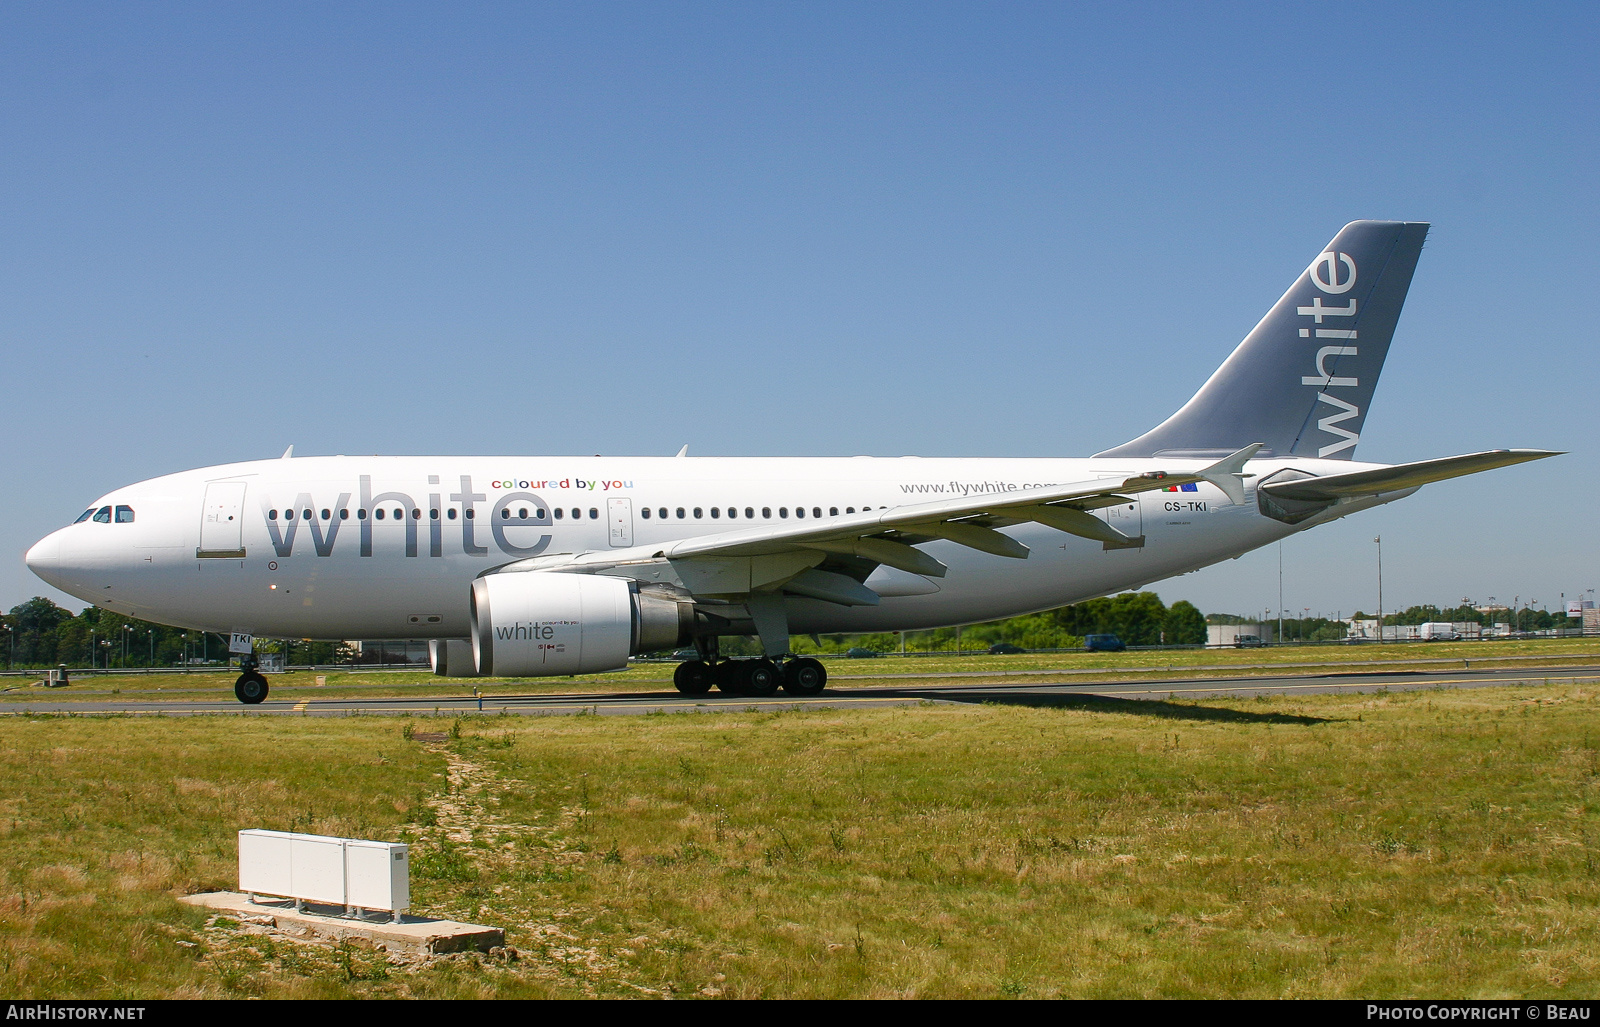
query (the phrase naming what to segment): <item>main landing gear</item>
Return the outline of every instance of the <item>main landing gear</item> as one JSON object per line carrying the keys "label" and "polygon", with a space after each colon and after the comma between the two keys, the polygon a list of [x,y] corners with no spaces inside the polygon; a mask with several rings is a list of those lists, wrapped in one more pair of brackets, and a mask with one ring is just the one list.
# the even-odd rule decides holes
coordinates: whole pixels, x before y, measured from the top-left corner
{"label": "main landing gear", "polygon": [[236,681],[235,688],[236,697],[241,703],[253,705],[263,702],[269,691],[267,680],[257,670],[257,661],[252,653],[241,658],[241,674]]}
{"label": "main landing gear", "polygon": [[688,695],[704,695],[714,686],[722,692],[735,695],[772,696],[780,687],[791,695],[810,696],[822,693],[826,684],[826,670],[820,661],[807,657],[786,659],[781,662],[765,658],[716,660],[712,653],[714,662],[701,659],[681,663],[675,670],[674,682],[679,691]]}

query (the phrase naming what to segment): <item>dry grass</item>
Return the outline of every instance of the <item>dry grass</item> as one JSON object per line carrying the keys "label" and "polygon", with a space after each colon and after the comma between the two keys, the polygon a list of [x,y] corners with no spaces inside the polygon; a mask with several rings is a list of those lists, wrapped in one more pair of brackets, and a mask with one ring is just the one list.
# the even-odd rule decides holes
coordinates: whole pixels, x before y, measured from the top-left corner
{"label": "dry grass", "polygon": [[[0,869],[0,991],[27,996],[558,996],[667,994],[741,997],[1348,996],[1588,996],[1598,984],[1600,746],[1594,691],[1558,683],[1542,687],[1144,703],[1066,696],[1055,706],[938,707],[802,712],[417,720],[443,740],[408,740],[392,718],[326,720],[53,718],[0,720]],[[413,963],[254,935],[176,903],[174,894],[233,885],[233,831],[251,825],[413,841],[413,896],[420,911],[503,926],[523,957],[513,964],[469,958]]]}

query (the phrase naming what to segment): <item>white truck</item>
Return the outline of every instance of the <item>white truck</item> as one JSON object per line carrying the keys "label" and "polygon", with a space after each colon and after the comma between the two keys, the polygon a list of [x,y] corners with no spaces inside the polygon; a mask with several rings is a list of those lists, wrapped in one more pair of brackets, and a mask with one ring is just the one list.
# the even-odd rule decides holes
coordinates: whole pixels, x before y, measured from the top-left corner
{"label": "white truck", "polygon": [[1461,639],[1460,633],[1456,631],[1452,623],[1445,622],[1428,622],[1420,625],[1416,638],[1427,641],[1456,641]]}

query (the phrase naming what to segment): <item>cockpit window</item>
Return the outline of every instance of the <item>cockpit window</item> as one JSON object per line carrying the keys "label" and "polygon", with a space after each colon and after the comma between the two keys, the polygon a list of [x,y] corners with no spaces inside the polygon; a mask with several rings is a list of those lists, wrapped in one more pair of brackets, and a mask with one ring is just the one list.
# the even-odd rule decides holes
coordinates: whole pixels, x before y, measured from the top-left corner
{"label": "cockpit window", "polygon": [[95,508],[89,508],[74,521],[74,524],[84,522],[93,516],[95,512]]}
{"label": "cockpit window", "polygon": [[93,516],[93,521],[97,523],[111,523],[111,516],[112,508],[109,506],[105,506],[98,509]]}
{"label": "cockpit window", "polygon": [[129,506],[125,505],[118,505],[115,509],[115,517],[116,523],[130,523],[134,522],[135,518],[134,510]]}

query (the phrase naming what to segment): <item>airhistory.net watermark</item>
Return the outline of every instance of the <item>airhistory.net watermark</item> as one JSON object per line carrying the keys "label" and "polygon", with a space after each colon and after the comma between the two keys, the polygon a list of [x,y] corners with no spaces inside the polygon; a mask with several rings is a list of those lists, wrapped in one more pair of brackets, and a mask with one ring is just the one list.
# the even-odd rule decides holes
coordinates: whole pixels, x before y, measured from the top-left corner
{"label": "airhistory.net watermark", "polygon": [[107,1021],[135,1021],[144,1019],[145,1007],[108,1004],[37,1002],[8,1002],[4,1016],[5,1020],[61,1021],[68,1020]]}

